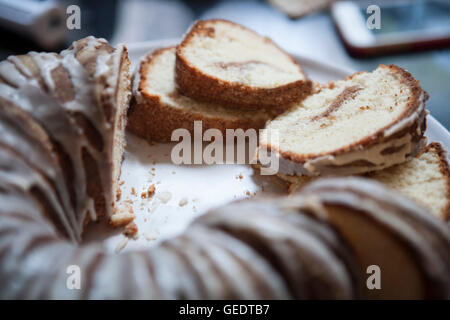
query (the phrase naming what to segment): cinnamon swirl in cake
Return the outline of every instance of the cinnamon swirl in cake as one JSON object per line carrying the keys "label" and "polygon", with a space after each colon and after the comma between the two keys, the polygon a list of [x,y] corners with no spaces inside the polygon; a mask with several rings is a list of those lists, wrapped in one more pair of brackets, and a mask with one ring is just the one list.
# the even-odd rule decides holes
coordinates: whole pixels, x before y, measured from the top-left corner
{"label": "cinnamon swirl in cake", "polygon": [[176,56],[176,81],[180,91],[185,95],[197,100],[218,103],[228,108],[252,110],[265,109],[279,112],[288,108],[291,103],[300,101],[310,94],[313,83],[306,77],[297,61],[282,50],[269,39],[265,38],[242,26],[226,20],[212,19],[214,20],[197,21],[190,29],[177,49]]}
{"label": "cinnamon swirl in cake", "polygon": [[[288,111],[269,122],[260,136],[260,149],[266,149],[278,156],[280,163],[279,174],[302,176],[357,174],[379,170],[410,160],[419,152],[424,143],[423,135],[426,128],[426,117],[425,102],[428,98],[427,92],[423,91],[418,82],[406,71],[396,66],[381,65],[372,72],[359,72],[343,80],[330,83]],[[270,143],[270,136],[279,136],[278,143]]]}

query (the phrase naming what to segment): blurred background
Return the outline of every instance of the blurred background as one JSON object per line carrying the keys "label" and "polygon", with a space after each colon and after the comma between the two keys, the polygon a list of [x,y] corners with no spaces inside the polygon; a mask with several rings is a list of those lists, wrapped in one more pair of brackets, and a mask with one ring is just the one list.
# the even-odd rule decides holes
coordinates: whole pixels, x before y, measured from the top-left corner
{"label": "blurred background", "polygon": [[[370,1],[296,0],[101,0],[94,1],[82,0],[0,0],[0,30],[1,34],[0,59],[4,59],[9,55],[37,51],[61,50],[73,41],[88,35],[103,37],[115,44],[181,37],[194,20],[214,18],[228,19],[244,25],[270,38],[287,51],[340,65],[355,70],[373,70],[379,63],[396,64],[408,70],[421,81],[422,87],[430,93],[431,98],[427,105],[432,114],[449,130],[450,123],[450,0],[374,0]],[[78,9],[70,5],[76,5],[79,9],[79,26],[75,17]]]}

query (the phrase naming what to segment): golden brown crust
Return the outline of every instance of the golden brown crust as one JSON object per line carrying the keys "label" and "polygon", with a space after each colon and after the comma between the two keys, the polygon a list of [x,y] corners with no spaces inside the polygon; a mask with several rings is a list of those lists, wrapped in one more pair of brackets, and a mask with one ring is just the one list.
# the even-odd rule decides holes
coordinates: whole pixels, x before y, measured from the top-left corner
{"label": "golden brown crust", "polygon": [[[227,119],[219,117],[206,116],[199,112],[188,112],[179,108],[175,108],[162,102],[160,96],[149,93],[145,90],[145,85],[147,78],[148,69],[151,65],[153,58],[171,48],[164,48],[155,51],[142,62],[139,68],[140,80],[137,89],[142,96],[141,99],[132,98],[131,104],[128,116],[128,130],[138,136],[150,141],[170,142],[172,133],[175,129],[184,128],[188,130],[192,133],[194,128],[194,121],[202,121],[202,128],[204,131],[211,128],[219,129],[224,134],[226,129],[236,129],[240,128],[246,130],[251,128],[258,129],[263,128],[268,118],[263,117]],[[179,94],[175,91],[174,94]]]}
{"label": "golden brown crust", "polygon": [[443,208],[441,217],[445,221],[450,221],[450,171],[446,152],[440,143],[434,142],[426,146],[420,154],[433,150],[439,159],[439,164],[440,170],[445,179],[446,189],[446,197],[447,203],[445,207]]}
{"label": "golden brown crust", "polygon": [[[250,110],[265,109],[281,112],[289,108],[292,103],[301,101],[311,94],[313,85],[312,81],[308,79],[300,80],[274,88],[259,88],[237,83],[233,83],[225,81],[204,72],[189,63],[183,54],[183,48],[189,45],[192,37],[200,33],[206,33],[207,36],[214,32],[214,29],[205,25],[214,22],[221,22],[236,26],[248,32],[256,33],[242,26],[226,20],[216,19],[204,21],[197,21],[191,28],[181,43],[177,48],[176,55],[176,81],[180,91],[185,95],[200,101],[213,102],[221,104],[225,107]],[[267,43],[276,47],[290,59],[299,69],[303,73],[298,62],[286,53],[268,38],[263,38]]]}
{"label": "golden brown crust", "polygon": [[162,103],[157,97],[151,98],[146,97],[147,101],[143,103],[137,103],[133,98],[128,119],[128,130],[136,135],[149,141],[170,142],[172,133],[175,129],[184,128],[188,130],[192,133],[194,128],[194,121],[202,121],[202,128],[204,131],[211,128],[215,128],[224,133],[226,129],[236,129],[240,128],[246,130],[251,128],[258,129],[264,127],[266,121],[262,119],[246,119],[230,120],[218,118],[207,118],[198,113],[187,113],[180,109],[175,109]]}
{"label": "golden brown crust", "polygon": [[[410,126],[388,137],[384,137],[384,132],[389,128],[400,122],[401,120],[415,112],[421,102],[420,98],[422,91],[424,94],[424,101],[428,99],[428,94],[421,88],[419,83],[410,73],[395,65],[380,65],[380,67],[392,70],[394,74],[398,74],[402,82],[409,86],[412,94],[409,98],[405,110],[392,122],[371,135],[363,138],[346,146],[331,152],[316,154],[299,154],[287,151],[283,151],[271,145],[267,145],[267,150],[271,150],[279,153],[281,157],[294,162],[303,163],[309,159],[315,158],[328,155],[336,156],[360,148],[365,149],[377,144],[399,138],[409,133],[412,137],[412,142],[419,144],[426,129],[426,112],[424,108],[417,120]],[[365,73],[365,70],[347,77],[346,80],[351,79],[358,74]],[[334,86],[334,82],[330,82],[329,86]],[[417,132],[420,127],[420,134]],[[410,155],[414,156],[415,154]]]}

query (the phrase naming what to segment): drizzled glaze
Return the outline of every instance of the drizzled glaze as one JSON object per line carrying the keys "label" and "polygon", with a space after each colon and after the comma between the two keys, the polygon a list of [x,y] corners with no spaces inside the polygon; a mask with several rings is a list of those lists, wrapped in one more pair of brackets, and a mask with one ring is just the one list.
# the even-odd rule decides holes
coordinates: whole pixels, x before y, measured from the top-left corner
{"label": "drizzled glaze", "polygon": [[[65,210],[57,211],[62,221],[71,220],[72,224],[66,226],[67,232],[74,233],[73,239],[79,241],[86,219],[86,213],[90,214],[90,220],[98,220],[98,214],[95,209],[94,200],[87,193],[88,178],[84,169],[83,152],[88,152],[94,160],[100,175],[101,190],[103,190],[106,204],[104,210],[109,218],[113,213],[114,193],[111,178],[111,168],[113,164],[113,124],[104,113],[103,105],[108,104],[112,106],[115,104],[115,94],[117,90],[119,69],[122,57],[123,45],[116,49],[111,49],[105,40],[89,37],[78,42],[74,42],[72,47],[58,54],[29,52],[27,62],[19,57],[11,57],[0,63],[0,74],[5,83],[0,83],[0,97],[9,101],[29,114],[44,128],[51,140],[57,142],[70,160],[73,173],[73,181],[69,181],[74,187],[76,201],[71,211],[67,206],[67,191],[64,197]],[[90,123],[102,140],[103,150],[98,150],[90,141],[88,135],[92,132],[86,132],[74,116],[79,114]],[[61,86],[65,84],[55,83],[52,73],[60,66],[70,79],[70,88]],[[83,55],[90,59],[95,58],[93,73],[77,59]],[[75,93],[73,99],[66,101],[57,98],[60,90],[71,90]],[[37,152],[31,151],[31,146],[17,140],[15,144],[20,144],[24,156],[29,152],[31,157],[38,157]],[[25,139],[24,134],[14,135],[10,134],[4,136],[12,146],[15,139]],[[51,173],[54,163],[41,169],[54,179],[56,175]],[[19,120],[13,124],[26,134],[31,129],[23,126]],[[59,190],[63,195],[61,181],[58,181]],[[37,68],[37,74],[30,68]],[[97,96],[100,90],[103,97]]]}

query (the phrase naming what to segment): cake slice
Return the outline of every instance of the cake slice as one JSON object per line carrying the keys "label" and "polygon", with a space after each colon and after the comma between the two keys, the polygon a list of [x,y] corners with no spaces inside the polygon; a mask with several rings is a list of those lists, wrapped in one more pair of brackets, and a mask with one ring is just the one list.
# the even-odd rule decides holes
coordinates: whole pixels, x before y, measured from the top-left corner
{"label": "cake slice", "polygon": [[176,80],[180,90],[184,94],[192,98],[203,101],[220,103],[230,108],[253,109],[266,109],[285,110],[290,104],[301,100],[311,93],[312,82],[308,80],[297,62],[269,39],[265,38],[242,26],[226,20],[207,20],[197,22],[193,25],[177,48],[176,71]]}
{"label": "cake slice", "polygon": [[229,110],[217,104],[198,102],[179,93],[175,82],[175,46],[158,50],[148,55],[143,58],[133,80],[133,92],[134,96],[128,117],[128,129],[133,133],[150,141],[170,142],[173,130],[183,128],[193,131],[195,121],[202,121],[202,127],[204,131],[211,128],[220,129],[224,134],[226,129],[235,129],[240,128],[244,130],[251,128],[257,129],[262,128],[270,117],[270,113],[262,111],[251,111]]}
{"label": "cake slice", "polygon": [[[331,82],[288,111],[271,121],[261,133],[258,157],[261,161],[264,149],[279,157],[279,173],[289,175],[305,175],[309,176],[355,174],[379,170],[407,161],[418,153],[424,143],[423,134],[426,128],[426,117],[425,102],[429,96],[421,88],[418,82],[408,72],[394,65],[380,65],[374,72],[359,72],[341,81]],[[278,141],[272,139],[278,135]]]}
{"label": "cake slice", "polygon": [[[425,147],[422,152],[413,159],[403,164],[398,165],[382,170],[369,173],[365,175],[382,183],[391,188],[396,190],[428,208],[433,215],[447,222],[450,216],[450,174],[447,156],[440,143],[434,142]],[[307,184],[316,178],[312,177],[289,177],[283,176],[282,178],[290,182],[289,193],[295,193],[299,191]]]}

